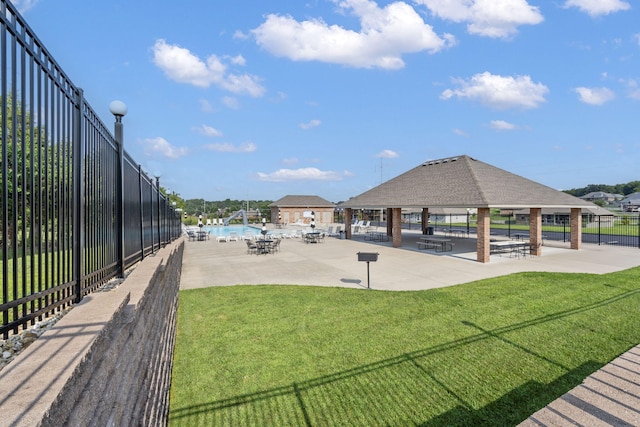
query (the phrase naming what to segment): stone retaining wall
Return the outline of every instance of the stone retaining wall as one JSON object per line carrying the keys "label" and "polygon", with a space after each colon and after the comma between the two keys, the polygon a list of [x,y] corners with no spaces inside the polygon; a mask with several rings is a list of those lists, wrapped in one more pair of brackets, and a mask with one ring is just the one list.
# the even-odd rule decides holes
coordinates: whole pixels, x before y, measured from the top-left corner
{"label": "stone retaining wall", "polygon": [[181,238],[140,263],[120,286],[108,292],[89,295],[0,372],[0,426],[123,425],[138,425],[161,426],[167,424],[171,370],[175,336],[176,315],[184,242]]}

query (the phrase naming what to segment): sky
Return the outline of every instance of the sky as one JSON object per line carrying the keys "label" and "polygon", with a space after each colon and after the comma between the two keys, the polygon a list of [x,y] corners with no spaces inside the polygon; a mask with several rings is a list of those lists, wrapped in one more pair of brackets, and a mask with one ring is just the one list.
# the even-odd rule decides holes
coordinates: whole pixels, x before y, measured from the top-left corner
{"label": "sky", "polygon": [[580,188],[590,184],[618,184],[640,179],[640,4],[626,0],[316,0],[150,1],[22,0],[14,2],[30,26],[108,127],[115,121],[108,108],[113,99],[123,101],[129,110],[123,119],[125,149],[149,175],[160,177],[161,186],[185,199],[226,200],[277,200],[287,195],[315,195],[336,203],[358,195],[429,160],[466,155],[556,189]]}

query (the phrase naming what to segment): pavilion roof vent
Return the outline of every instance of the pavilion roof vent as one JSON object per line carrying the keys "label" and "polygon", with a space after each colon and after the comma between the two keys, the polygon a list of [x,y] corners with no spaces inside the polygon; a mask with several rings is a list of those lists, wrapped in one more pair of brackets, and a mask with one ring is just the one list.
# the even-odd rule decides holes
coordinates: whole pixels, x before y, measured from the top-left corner
{"label": "pavilion roof vent", "polygon": [[452,158],[448,158],[436,160],[429,161],[422,164],[422,166],[430,166],[434,165],[443,164],[450,162],[453,162],[458,160],[458,157],[454,157]]}

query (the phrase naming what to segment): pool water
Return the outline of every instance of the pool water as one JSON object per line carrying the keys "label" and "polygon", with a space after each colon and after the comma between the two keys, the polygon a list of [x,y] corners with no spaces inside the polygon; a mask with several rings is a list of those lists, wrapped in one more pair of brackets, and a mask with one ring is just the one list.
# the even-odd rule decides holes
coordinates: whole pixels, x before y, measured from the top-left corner
{"label": "pool water", "polygon": [[207,226],[203,227],[204,230],[209,232],[210,235],[215,236],[230,236],[233,231],[239,236],[245,235],[245,232],[250,231],[254,235],[260,235],[261,229],[259,227],[235,225],[231,225],[229,226]]}

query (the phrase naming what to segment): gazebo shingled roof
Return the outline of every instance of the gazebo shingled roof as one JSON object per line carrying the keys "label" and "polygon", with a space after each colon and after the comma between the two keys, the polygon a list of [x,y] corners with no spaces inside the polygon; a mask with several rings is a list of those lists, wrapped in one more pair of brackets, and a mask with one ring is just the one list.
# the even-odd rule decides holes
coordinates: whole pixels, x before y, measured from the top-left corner
{"label": "gazebo shingled roof", "polygon": [[412,208],[435,207],[484,208],[504,207],[515,208],[583,208],[594,207],[594,204],[498,168],[465,155],[424,162],[412,169],[340,204],[340,207],[360,209],[372,209],[384,207],[393,208]]}

